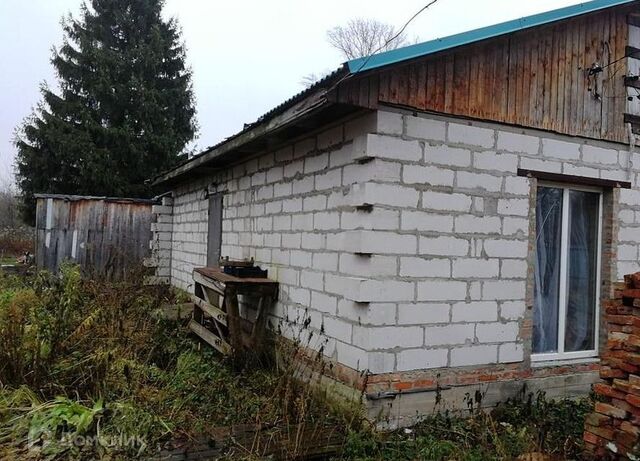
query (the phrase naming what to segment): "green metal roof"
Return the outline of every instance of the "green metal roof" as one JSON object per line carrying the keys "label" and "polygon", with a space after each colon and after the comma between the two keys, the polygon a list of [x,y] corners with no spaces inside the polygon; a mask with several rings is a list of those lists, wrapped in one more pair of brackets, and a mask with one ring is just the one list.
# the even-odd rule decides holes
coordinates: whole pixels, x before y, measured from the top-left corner
{"label": "green metal roof", "polygon": [[347,62],[350,73],[362,72],[389,65],[456,47],[472,43],[529,28],[569,18],[603,9],[636,1],[637,0],[595,0],[588,2],[570,6],[517,19],[498,24],[461,33],[377,54],[367,57],[355,59]]}

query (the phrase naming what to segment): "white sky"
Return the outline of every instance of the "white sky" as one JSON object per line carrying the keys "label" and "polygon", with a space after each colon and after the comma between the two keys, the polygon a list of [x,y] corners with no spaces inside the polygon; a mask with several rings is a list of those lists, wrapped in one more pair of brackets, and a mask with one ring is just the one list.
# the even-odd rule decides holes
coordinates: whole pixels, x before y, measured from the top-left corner
{"label": "white sky", "polygon": [[[188,64],[193,68],[200,134],[194,145],[198,151],[216,143],[240,130],[245,122],[250,122],[304,88],[299,84],[303,75],[336,69],[342,60],[338,53],[326,43],[326,30],[356,17],[373,18],[400,27],[429,0],[323,0],[319,2],[295,0],[166,0],[165,14],[177,17],[182,27],[187,50]],[[77,14],[81,0],[0,0],[0,182],[12,177],[15,149],[12,144],[14,128],[28,115],[40,99],[39,84],[44,81],[55,85],[55,74],[49,62],[52,46],[60,44],[63,36],[60,24],[61,17],[68,13]],[[581,2],[574,0],[441,0],[417,18],[407,29],[409,35],[423,41]]]}

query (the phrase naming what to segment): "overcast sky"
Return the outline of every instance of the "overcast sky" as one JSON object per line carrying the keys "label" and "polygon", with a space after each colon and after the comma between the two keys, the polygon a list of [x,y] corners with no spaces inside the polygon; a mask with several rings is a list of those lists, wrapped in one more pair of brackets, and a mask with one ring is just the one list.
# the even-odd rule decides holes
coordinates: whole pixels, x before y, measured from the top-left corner
{"label": "overcast sky", "polygon": [[[304,75],[332,70],[338,67],[343,59],[326,42],[326,30],[356,17],[373,18],[399,27],[429,1],[422,0],[324,0],[317,2],[298,0],[166,0],[165,15],[179,18],[187,48],[188,63],[193,70],[200,134],[194,145],[199,151],[239,131],[244,123],[253,121],[262,114],[303,89],[300,82]],[[14,129],[40,100],[39,84],[45,81],[55,85],[55,76],[49,61],[52,46],[61,44],[62,38],[60,18],[67,13],[77,14],[81,0],[0,0],[0,180],[6,181],[12,176],[15,151],[12,142]],[[441,0],[416,18],[407,29],[408,34],[423,41],[581,2],[574,0],[545,0],[525,1],[503,0]]]}

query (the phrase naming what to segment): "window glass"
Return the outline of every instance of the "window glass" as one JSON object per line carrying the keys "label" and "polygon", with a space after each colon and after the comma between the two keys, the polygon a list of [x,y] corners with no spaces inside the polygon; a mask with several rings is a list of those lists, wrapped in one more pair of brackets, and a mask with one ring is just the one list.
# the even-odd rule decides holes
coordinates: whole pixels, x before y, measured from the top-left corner
{"label": "window glass", "polygon": [[537,194],[536,217],[536,258],[533,331],[533,353],[557,352],[558,343],[558,328],[561,240],[562,213],[563,201],[563,189],[544,187],[539,187]]}
{"label": "window glass", "polygon": [[567,268],[567,295],[565,345],[565,351],[594,350],[594,335],[596,299],[598,231],[598,221],[599,193],[570,190],[569,195],[569,232]]}

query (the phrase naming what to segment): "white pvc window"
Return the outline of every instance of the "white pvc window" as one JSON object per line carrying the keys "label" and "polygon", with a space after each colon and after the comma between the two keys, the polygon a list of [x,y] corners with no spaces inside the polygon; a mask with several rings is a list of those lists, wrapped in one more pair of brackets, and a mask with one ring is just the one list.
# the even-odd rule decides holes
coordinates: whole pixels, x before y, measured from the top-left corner
{"label": "white pvc window", "polygon": [[602,190],[596,189],[550,184],[538,186],[536,205],[536,238],[533,322],[532,361],[594,357],[597,353],[600,283],[600,265],[602,221]]}

